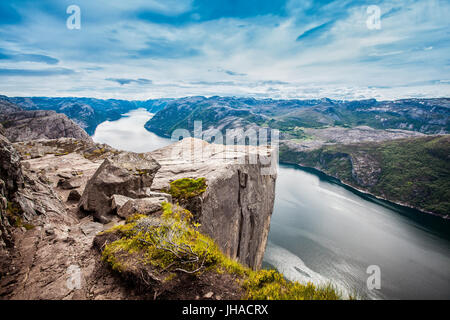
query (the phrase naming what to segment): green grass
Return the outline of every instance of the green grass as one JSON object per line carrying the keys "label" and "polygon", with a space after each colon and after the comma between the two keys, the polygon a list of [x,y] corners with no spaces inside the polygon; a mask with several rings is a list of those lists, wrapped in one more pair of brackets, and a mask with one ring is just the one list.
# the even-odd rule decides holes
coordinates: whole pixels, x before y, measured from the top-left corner
{"label": "green grass", "polygon": [[[137,259],[129,259],[130,255],[140,257],[138,262],[151,268],[153,272],[166,281],[172,281],[180,270],[195,271],[193,275],[200,278],[205,271],[212,271],[219,274],[228,273],[238,277],[238,285],[243,288],[245,293],[242,299],[263,300],[331,300],[343,298],[332,286],[319,288],[310,283],[305,285],[287,280],[277,270],[263,270],[255,271],[226,256],[212,239],[198,231],[199,224],[193,223],[190,212],[180,207],[165,203],[160,221],[155,220],[150,224],[144,219],[153,219],[143,215],[136,215],[127,220],[126,225],[116,226],[105,233],[120,233],[120,239],[105,245],[102,254],[103,260],[114,270],[121,273],[138,268],[134,264]],[[198,261],[189,262],[192,256],[198,256]],[[145,223],[145,230],[139,226]]]}

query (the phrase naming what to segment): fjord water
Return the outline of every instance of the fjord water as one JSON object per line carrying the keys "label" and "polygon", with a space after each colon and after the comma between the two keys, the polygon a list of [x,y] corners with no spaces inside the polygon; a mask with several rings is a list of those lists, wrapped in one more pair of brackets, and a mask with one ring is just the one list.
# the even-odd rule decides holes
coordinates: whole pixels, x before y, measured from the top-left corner
{"label": "fjord water", "polygon": [[[267,264],[275,267],[289,279],[324,284],[331,282],[346,294],[357,294],[360,298],[391,299],[450,299],[450,246],[448,221],[412,210],[389,204],[350,190],[322,174],[295,166],[281,164],[277,179],[275,207],[272,218],[268,244],[264,260]],[[368,290],[366,282],[369,276],[366,272],[370,265],[379,266],[381,273],[381,290]]]}
{"label": "fjord water", "polygon": [[[391,205],[351,191],[330,178],[307,169],[288,165],[280,165],[277,182],[275,204],[264,262],[265,267],[275,267],[289,279],[325,285],[331,283],[345,294],[355,294],[361,298],[398,299],[450,299],[450,245],[448,223],[441,219],[427,216],[411,210]],[[98,126],[93,137],[95,142],[107,143],[115,148],[138,152],[152,151],[171,143],[170,139],[162,138],[144,129],[144,123],[153,116],[145,110],[139,109],[130,112],[117,121],[105,122]],[[379,266],[381,273],[381,290],[367,290],[366,280],[371,276],[365,272],[370,264]]]}
{"label": "fjord water", "polygon": [[126,114],[125,113],[121,119],[114,121],[106,121],[98,125],[92,138],[96,143],[105,143],[120,150],[139,152],[146,152],[158,149],[171,143],[170,139],[162,138],[144,128],[145,123],[154,115],[142,108],[140,109],[133,110]]}

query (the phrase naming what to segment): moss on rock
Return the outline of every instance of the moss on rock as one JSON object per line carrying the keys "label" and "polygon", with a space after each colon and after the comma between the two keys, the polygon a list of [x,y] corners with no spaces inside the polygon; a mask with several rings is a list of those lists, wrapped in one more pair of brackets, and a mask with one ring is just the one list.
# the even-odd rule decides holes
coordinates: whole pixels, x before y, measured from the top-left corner
{"label": "moss on rock", "polygon": [[198,196],[206,191],[207,186],[205,178],[191,179],[193,178],[183,178],[174,181],[170,183],[170,187],[168,193],[172,195],[176,199],[187,199]]}
{"label": "moss on rock", "polygon": [[235,288],[239,293],[241,299],[270,299],[309,300],[313,299],[328,300],[340,299],[341,297],[334,288],[330,286],[319,288],[310,283],[306,285],[286,280],[277,270],[264,270],[254,271],[244,266],[223,254],[215,242],[209,237],[198,231],[199,224],[193,222],[191,213],[182,207],[163,203],[163,213],[160,217],[136,215],[128,219],[126,224],[115,227],[101,234],[118,234],[118,240],[102,245],[102,259],[114,270],[127,275],[133,274],[134,281],[149,283],[140,279],[142,274],[151,274],[153,279],[152,286],[165,286],[169,283],[179,283],[186,273],[193,277],[188,281],[196,281],[214,273],[218,278],[236,279]]}

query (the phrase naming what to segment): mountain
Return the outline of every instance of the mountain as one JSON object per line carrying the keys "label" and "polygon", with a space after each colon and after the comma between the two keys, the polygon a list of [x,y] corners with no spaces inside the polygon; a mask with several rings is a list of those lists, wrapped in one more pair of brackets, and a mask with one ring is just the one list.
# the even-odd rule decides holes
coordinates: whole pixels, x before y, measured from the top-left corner
{"label": "mountain", "polygon": [[[0,298],[5,299],[71,299],[76,300],[147,299],[206,299],[258,299],[337,299],[345,297],[330,286],[318,287],[314,285],[287,281],[278,271],[259,269],[265,248],[273,205],[276,175],[261,176],[262,162],[252,164],[237,160],[245,157],[243,150],[230,151],[225,148],[220,152],[235,155],[231,157],[221,156],[212,162],[208,159],[197,158],[193,161],[180,161],[180,151],[196,144],[189,138],[153,153],[140,154],[112,149],[108,146],[70,138],[11,143],[0,133]],[[104,224],[94,221],[98,211],[109,208],[113,223]],[[263,157],[271,157],[267,149],[256,147],[252,150]],[[44,149],[43,155],[33,158],[28,155]],[[189,152],[184,154],[186,160],[191,157]],[[165,192],[153,192],[161,187]],[[84,203],[83,199],[88,196],[91,200]],[[261,194],[267,195],[261,200]]]}
{"label": "mountain", "polygon": [[450,98],[432,99],[409,99],[390,101],[363,100],[359,101],[340,101],[327,99],[311,100],[282,100],[222,97],[189,97],[171,101],[146,124],[147,129],[161,135],[169,137],[176,128],[183,128],[193,131],[194,120],[202,120],[204,129],[211,127],[226,129],[260,127],[269,127],[275,129],[279,129],[283,138],[287,139],[304,138],[304,128],[324,128],[332,126],[345,127],[352,127],[365,125],[378,129],[402,129],[430,134],[447,134],[450,130]]}
{"label": "mountain", "polygon": [[111,99],[106,100],[91,98],[81,98],[69,97],[59,98],[37,97],[12,97],[0,96],[0,100],[15,104],[25,110],[51,110],[64,114],[74,121],[90,135],[93,135],[97,126],[101,123],[107,120],[113,121],[118,119],[125,113],[131,110],[139,108],[144,108],[153,113],[162,109],[171,99],[164,99],[140,101],[132,101]]}
{"label": "mountain", "polygon": [[0,100],[0,121],[5,135],[11,142],[26,141],[37,139],[51,139],[64,137],[90,141],[91,139],[88,134],[73,121],[69,119],[66,115],[47,110],[31,110],[29,111],[23,110],[18,106],[8,101]]}

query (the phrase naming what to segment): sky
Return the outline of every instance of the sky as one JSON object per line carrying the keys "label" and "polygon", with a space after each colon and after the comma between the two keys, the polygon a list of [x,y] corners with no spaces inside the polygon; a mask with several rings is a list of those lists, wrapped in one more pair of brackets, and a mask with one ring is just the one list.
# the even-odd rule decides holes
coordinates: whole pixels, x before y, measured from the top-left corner
{"label": "sky", "polygon": [[[341,0],[133,0],[1,0],[0,5],[0,94],[11,96],[24,96],[87,97],[141,100],[153,98],[195,96],[245,96],[259,98],[279,98],[385,99],[450,96],[450,0],[381,0],[363,1]],[[79,21],[70,7],[75,4],[80,10]]]}

